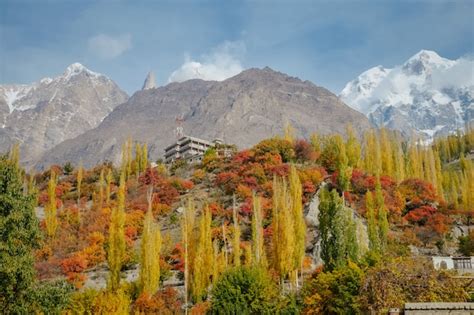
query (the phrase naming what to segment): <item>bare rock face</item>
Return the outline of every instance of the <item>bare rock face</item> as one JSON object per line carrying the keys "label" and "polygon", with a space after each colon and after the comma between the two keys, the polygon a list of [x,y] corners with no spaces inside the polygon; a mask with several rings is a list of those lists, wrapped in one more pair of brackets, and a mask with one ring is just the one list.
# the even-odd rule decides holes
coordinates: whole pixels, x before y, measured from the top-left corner
{"label": "bare rock face", "polygon": [[125,103],[119,106],[96,128],[74,139],[67,140],[45,154],[43,158],[37,166],[42,169],[53,163],[74,162],[83,161],[84,165],[91,166],[101,161],[108,160],[119,163],[121,144],[130,136],[135,140],[148,143],[150,156],[153,161],[162,157],[164,148],[175,141],[176,117],[182,117],[185,134],[205,139],[224,138],[225,142],[232,143],[242,148],[251,146],[266,138],[281,134],[286,123],[290,123],[300,137],[308,137],[314,132],[325,134],[335,132],[343,133],[346,125],[350,122],[360,133],[371,126],[366,117],[341,102],[336,95],[325,89],[308,82],[275,71],[269,68],[247,70],[229,79],[219,82],[194,79],[180,83],[172,83],[162,87],[138,91]]}
{"label": "bare rock face", "polygon": [[128,97],[115,83],[105,76],[91,71],[80,64],[76,63],[69,66],[63,74],[53,79],[45,78],[30,85],[0,85],[0,152],[7,152],[13,143],[20,143],[22,162],[27,166],[34,165],[44,152],[67,139],[73,138],[95,127],[118,105],[126,101]]}
{"label": "bare rock face", "polygon": [[156,87],[156,83],[155,76],[153,72],[149,72],[145,80],[143,85],[142,90],[151,89]]}

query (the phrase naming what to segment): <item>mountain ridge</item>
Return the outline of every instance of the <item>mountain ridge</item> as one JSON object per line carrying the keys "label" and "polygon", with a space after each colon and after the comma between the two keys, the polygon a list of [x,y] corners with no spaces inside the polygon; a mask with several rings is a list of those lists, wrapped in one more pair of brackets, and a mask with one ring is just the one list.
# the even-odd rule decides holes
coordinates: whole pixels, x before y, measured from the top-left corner
{"label": "mountain ridge", "polygon": [[84,165],[91,165],[107,160],[117,163],[120,158],[120,146],[130,136],[135,140],[148,143],[151,157],[155,159],[163,156],[163,149],[174,141],[175,119],[180,116],[184,119],[183,127],[186,134],[207,139],[222,138],[241,147],[248,147],[262,139],[283,133],[283,128],[286,123],[291,123],[295,128],[298,135],[308,137],[312,132],[327,133],[343,131],[347,123],[352,123],[359,132],[370,127],[368,120],[361,114],[351,109],[328,90],[266,67],[262,69],[251,68],[223,81],[206,81],[199,79],[171,83],[165,86],[138,91],[106,117],[98,127],[75,138],[64,142],[47,152],[38,165],[39,169],[55,163],[83,161]]}

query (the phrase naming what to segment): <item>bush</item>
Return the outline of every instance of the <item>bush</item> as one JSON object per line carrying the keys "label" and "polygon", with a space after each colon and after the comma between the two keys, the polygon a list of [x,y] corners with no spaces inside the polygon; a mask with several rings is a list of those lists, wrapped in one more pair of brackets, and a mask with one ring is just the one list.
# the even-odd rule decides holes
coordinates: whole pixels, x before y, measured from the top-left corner
{"label": "bush", "polygon": [[320,272],[315,274],[314,278],[307,282],[303,290],[303,303],[304,305],[303,314],[356,314],[360,313],[358,301],[358,295],[363,276],[363,272],[356,264],[349,262],[347,266],[335,269],[331,272]]}
{"label": "bush", "polygon": [[246,267],[240,267],[228,271],[219,279],[212,291],[210,314],[267,314],[275,310],[278,294],[277,288],[271,280],[265,270]]}
{"label": "bush", "polygon": [[61,314],[62,312],[69,304],[73,290],[73,285],[61,280],[59,281],[40,283],[31,288],[30,292],[28,293],[28,297],[30,300],[30,313],[56,314]]}
{"label": "bush", "polygon": [[461,254],[465,256],[469,256],[473,255],[474,251],[474,231],[470,231],[469,235],[465,236],[462,236],[458,238],[459,243],[458,245],[458,249]]}

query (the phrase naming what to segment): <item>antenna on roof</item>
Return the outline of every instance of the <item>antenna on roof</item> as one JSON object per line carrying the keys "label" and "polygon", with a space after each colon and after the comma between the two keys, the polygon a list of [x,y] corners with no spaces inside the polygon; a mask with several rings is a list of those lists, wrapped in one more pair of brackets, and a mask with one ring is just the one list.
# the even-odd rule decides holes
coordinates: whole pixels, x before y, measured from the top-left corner
{"label": "antenna on roof", "polygon": [[178,116],[177,115],[175,119],[176,125],[175,134],[178,140],[184,136],[184,129],[182,125],[184,122],[184,115],[182,114]]}

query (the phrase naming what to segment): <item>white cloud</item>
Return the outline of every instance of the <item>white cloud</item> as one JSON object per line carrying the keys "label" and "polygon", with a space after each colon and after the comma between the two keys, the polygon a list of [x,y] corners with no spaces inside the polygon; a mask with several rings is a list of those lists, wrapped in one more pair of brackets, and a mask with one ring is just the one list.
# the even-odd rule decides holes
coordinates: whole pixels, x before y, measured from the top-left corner
{"label": "white cloud", "polygon": [[239,59],[245,52],[245,44],[241,41],[229,42],[231,41],[226,41],[212,50],[210,54],[202,56],[201,61],[192,60],[189,56],[185,56],[185,62],[176,70],[171,74],[168,80],[170,82],[180,82],[192,79],[214,80],[221,81],[233,76],[241,72],[243,68]]}
{"label": "white cloud", "polygon": [[128,50],[132,47],[130,34],[122,34],[114,37],[106,34],[99,34],[90,38],[88,42],[89,50],[93,53],[101,58],[106,59],[111,59],[116,57]]}

